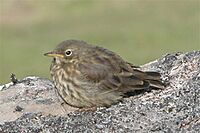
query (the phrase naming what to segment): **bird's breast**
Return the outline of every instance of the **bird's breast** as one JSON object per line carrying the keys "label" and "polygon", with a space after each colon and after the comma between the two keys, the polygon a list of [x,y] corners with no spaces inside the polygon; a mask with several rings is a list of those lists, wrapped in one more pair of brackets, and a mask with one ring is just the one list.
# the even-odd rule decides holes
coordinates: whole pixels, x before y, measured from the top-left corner
{"label": "bird's breast", "polygon": [[58,66],[52,66],[51,69],[51,75],[57,90],[60,95],[65,101],[66,102],[71,105],[78,106],[76,107],[81,106],[86,104],[83,100],[83,99],[87,99],[87,92],[86,88],[88,88],[87,83],[84,81],[79,79],[79,74],[81,74],[77,70],[66,67],[63,69],[62,67]]}

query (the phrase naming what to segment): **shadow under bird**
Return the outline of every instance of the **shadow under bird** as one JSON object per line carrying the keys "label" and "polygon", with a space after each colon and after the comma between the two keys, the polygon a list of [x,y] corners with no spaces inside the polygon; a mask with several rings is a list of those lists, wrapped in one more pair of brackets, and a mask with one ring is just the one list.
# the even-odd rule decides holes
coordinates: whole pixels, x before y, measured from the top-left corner
{"label": "shadow under bird", "polygon": [[125,61],[118,55],[106,49],[97,46],[91,45],[83,41],[75,40],[67,40],[62,42],[52,51],[43,55],[53,57],[53,60],[50,68],[50,72],[54,83],[56,87],[57,91],[63,100],[68,104],[75,107],[82,108],[90,108],[103,106],[108,107],[118,102],[130,92],[134,92],[136,90],[140,90],[147,89],[150,87],[160,88],[163,89],[164,85],[161,80],[161,75],[157,72],[146,72],[139,70],[130,63]]}

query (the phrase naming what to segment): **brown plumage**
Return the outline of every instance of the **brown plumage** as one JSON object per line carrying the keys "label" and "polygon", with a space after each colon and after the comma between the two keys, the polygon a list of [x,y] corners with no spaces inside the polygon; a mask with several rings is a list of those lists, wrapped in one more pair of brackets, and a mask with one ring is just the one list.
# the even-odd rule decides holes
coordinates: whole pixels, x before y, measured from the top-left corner
{"label": "brown plumage", "polygon": [[146,89],[150,87],[163,88],[164,86],[160,78],[160,74],[156,72],[144,72],[139,70],[134,66],[130,63],[128,63],[116,54],[106,49],[96,46],[90,45],[83,41],[73,40],[68,40],[59,44],[56,49],[44,55],[54,57],[52,64],[50,69],[52,78],[60,96],[62,97],[64,101],[70,105],[81,108],[86,108],[103,106],[107,107],[119,101],[124,97],[127,92],[132,92],[138,90]]}

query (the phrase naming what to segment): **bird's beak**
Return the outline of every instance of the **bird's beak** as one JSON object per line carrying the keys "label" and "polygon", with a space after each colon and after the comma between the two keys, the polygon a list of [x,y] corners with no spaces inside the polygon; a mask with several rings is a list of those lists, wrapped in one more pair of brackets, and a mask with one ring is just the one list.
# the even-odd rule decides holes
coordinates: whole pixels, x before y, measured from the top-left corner
{"label": "bird's beak", "polygon": [[64,58],[64,54],[60,52],[58,52],[52,51],[54,52],[49,52],[44,54],[44,56],[53,57],[59,57]]}

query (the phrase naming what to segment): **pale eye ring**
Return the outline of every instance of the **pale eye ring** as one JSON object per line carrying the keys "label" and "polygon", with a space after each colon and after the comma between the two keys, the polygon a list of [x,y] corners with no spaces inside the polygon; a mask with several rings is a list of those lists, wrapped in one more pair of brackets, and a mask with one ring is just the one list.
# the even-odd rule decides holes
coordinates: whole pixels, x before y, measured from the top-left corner
{"label": "pale eye ring", "polygon": [[65,52],[66,57],[67,56],[71,56],[72,54],[72,50],[71,49],[67,49]]}

